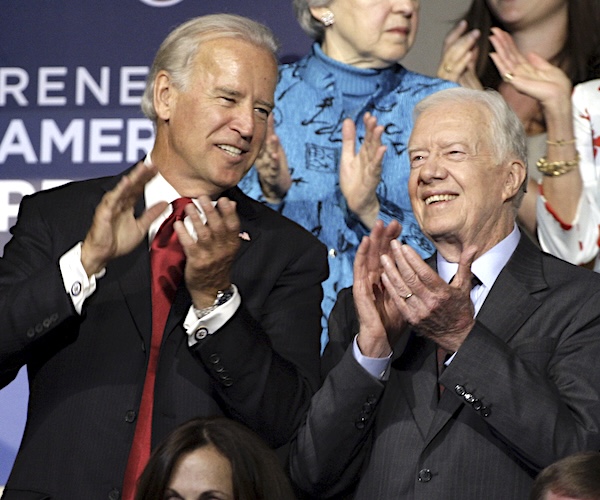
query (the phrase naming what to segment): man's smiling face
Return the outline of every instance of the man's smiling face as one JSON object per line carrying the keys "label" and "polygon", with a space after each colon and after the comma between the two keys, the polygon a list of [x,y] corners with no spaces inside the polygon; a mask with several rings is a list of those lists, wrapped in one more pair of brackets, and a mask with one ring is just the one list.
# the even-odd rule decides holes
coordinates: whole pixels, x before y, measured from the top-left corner
{"label": "man's smiling face", "polygon": [[411,168],[409,180],[409,191],[415,216],[425,234],[435,242],[460,242],[463,246],[473,244],[482,249],[504,237],[505,226],[498,222],[505,219],[506,201],[509,197],[506,180],[509,170],[499,163],[490,137],[489,112],[479,104],[447,102],[424,111],[416,120],[409,144]]}

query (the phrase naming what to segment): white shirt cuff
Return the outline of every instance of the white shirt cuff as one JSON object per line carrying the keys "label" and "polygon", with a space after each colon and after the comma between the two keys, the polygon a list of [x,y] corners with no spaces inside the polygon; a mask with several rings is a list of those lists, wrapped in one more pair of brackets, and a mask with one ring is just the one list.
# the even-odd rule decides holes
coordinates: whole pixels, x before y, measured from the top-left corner
{"label": "white shirt cuff", "polygon": [[228,301],[201,318],[197,316],[193,306],[190,307],[183,324],[188,336],[188,345],[191,347],[208,336],[215,333],[235,314],[241,303],[241,297],[236,286],[232,285],[234,293]]}
{"label": "white shirt cuff", "polygon": [[375,358],[364,356],[361,352],[357,342],[357,334],[353,341],[353,355],[356,360],[369,374],[381,381],[386,381],[389,377],[389,371],[388,369],[390,365],[392,353],[384,358]]}
{"label": "white shirt cuff", "polygon": [[59,259],[59,265],[65,289],[67,293],[70,297],[77,313],[81,314],[85,300],[95,292],[97,284],[97,280],[105,275],[106,268],[88,278],[87,274],[81,261],[81,254],[82,242],[79,242]]}

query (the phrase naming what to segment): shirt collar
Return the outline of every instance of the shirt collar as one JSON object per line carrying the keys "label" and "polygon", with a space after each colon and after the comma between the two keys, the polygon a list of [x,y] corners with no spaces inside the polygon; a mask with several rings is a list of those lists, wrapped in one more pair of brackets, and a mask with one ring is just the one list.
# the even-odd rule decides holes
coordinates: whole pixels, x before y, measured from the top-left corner
{"label": "shirt collar", "polygon": [[[521,236],[520,232],[516,224],[511,233],[505,238],[472,263],[471,270],[488,290],[491,288],[500,273],[505,266],[517,247]],[[448,262],[438,251],[437,256],[437,267],[438,273],[444,281],[449,282],[456,273],[458,268],[458,263],[454,263]]]}
{"label": "shirt collar", "polygon": [[[149,207],[159,202],[164,201],[170,203],[181,196],[171,184],[159,172],[145,185],[144,194],[145,206]],[[172,208],[170,204],[151,224],[148,233],[149,241],[152,241],[161,224],[172,213]],[[205,223],[206,219],[197,199],[192,197],[192,201],[200,213],[201,220]],[[186,217],[184,223],[190,234],[195,235],[191,221]],[[151,155],[151,151],[147,153],[143,163],[148,166],[152,165]],[[212,205],[216,205],[215,201]]]}

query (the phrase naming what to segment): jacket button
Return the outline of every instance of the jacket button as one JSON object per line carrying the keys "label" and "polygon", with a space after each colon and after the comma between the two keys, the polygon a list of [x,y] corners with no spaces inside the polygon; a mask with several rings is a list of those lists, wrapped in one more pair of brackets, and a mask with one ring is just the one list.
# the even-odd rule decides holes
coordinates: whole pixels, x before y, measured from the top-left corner
{"label": "jacket button", "polygon": [[120,492],[118,489],[114,489],[109,492],[108,497],[109,500],[119,500],[120,498]]}
{"label": "jacket button", "polygon": [[355,427],[360,430],[364,429],[365,427],[365,422],[360,420],[357,420],[355,423]]}
{"label": "jacket button", "polygon": [[455,392],[460,396],[464,396],[466,393],[464,386],[460,385],[456,385],[455,388]]}
{"label": "jacket button", "polygon": [[487,417],[491,414],[491,410],[485,406],[480,409],[482,410],[480,410],[483,417]]}
{"label": "jacket button", "polygon": [[127,423],[131,423],[135,421],[136,417],[136,413],[134,410],[131,410],[127,411],[125,416],[125,420]]}
{"label": "jacket button", "polygon": [[209,357],[209,362],[212,364],[216,364],[220,363],[220,357],[216,354],[211,354]]}
{"label": "jacket button", "polygon": [[471,393],[467,393],[464,395],[464,399],[469,403],[473,403],[476,399]]}
{"label": "jacket button", "polygon": [[427,482],[431,481],[432,477],[432,472],[428,469],[421,469],[418,474],[418,478],[419,482]]}

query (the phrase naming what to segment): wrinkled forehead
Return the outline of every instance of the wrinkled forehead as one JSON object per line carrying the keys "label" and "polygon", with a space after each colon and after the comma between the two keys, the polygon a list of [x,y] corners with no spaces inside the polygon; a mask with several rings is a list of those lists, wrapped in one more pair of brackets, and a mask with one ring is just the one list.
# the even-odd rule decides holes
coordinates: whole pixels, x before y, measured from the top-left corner
{"label": "wrinkled forehead", "polygon": [[416,118],[409,141],[409,148],[418,147],[421,143],[440,142],[451,142],[488,143],[494,139],[490,137],[490,120],[489,111],[482,106],[467,102],[457,102],[451,101],[434,105],[426,109]]}
{"label": "wrinkled forehead", "polygon": [[[259,53],[265,56],[265,60],[269,60],[277,70],[278,63],[276,55],[266,47],[240,37],[228,36],[222,36],[202,40],[198,47],[197,57],[213,57],[218,59],[218,52],[230,53],[237,57],[247,60],[254,54]],[[252,63],[256,61],[251,59]]]}

